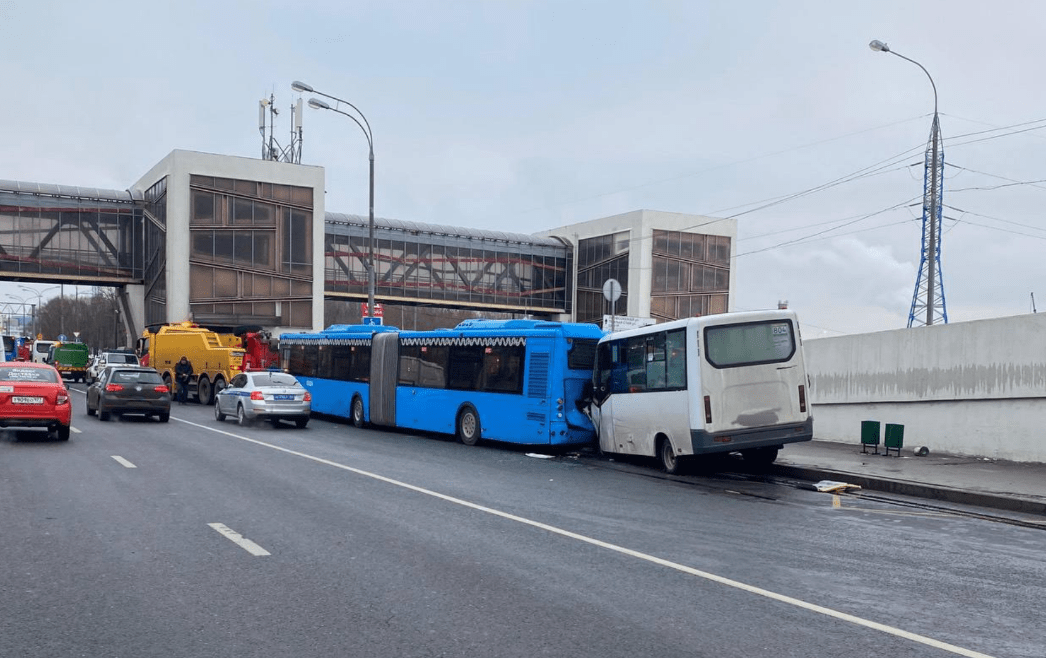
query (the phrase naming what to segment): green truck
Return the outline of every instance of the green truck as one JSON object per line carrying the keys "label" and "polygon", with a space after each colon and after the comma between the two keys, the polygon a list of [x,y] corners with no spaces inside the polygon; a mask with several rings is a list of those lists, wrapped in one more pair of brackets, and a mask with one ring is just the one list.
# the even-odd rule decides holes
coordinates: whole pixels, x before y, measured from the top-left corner
{"label": "green truck", "polygon": [[64,378],[69,378],[76,382],[83,381],[86,375],[87,364],[89,359],[89,350],[86,344],[80,343],[61,343],[53,348],[52,364]]}

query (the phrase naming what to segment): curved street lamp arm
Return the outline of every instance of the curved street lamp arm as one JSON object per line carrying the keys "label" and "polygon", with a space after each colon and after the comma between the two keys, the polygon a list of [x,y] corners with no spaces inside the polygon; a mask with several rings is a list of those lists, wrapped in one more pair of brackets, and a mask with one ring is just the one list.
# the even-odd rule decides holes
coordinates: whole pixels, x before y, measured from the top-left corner
{"label": "curved street lamp arm", "polygon": [[927,76],[931,83],[932,88],[933,88],[935,103],[934,115],[937,115],[938,102],[936,86],[932,78],[926,68],[918,62],[912,59],[902,55],[890,49],[888,52],[897,56],[918,66]]}
{"label": "curved street lamp arm", "polygon": [[370,157],[373,161],[373,141],[372,136],[368,130],[354,115],[332,107],[323,108],[346,116],[355,122],[362,130],[368,142],[370,153]]}
{"label": "curved street lamp arm", "polygon": [[330,108],[334,111],[344,114],[353,118],[367,134],[368,141],[372,143],[372,139],[373,133],[365,116],[356,106],[349,102],[314,89],[311,92],[347,105],[357,112],[363,120],[363,125],[353,116],[336,108]]}

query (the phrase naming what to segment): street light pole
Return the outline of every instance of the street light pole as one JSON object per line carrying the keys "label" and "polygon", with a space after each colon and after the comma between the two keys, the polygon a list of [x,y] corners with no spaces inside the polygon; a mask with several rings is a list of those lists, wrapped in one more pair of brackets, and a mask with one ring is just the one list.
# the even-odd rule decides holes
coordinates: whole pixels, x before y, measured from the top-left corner
{"label": "street light pole", "polygon": [[868,45],[873,51],[890,53],[916,65],[924,72],[930,81],[934,95],[934,110],[930,136],[929,157],[927,164],[926,184],[929,189],[924,192],[923,241],[923,251],[908,323],[910,329],[915,319],[915,314],[920,288],[920,282],[924,265],[927,271],[926,314],[925,325],[934,325],[934,312],[937,306],[937,287],[941,288],[940,297],[941,315],[944,323],[947,324],[947,315],[943,287],[943,278],[940,272],[940,251],[941,207],[943,192],[943,150],[940,144],[938,105],[938,97],[935,83],[926,68],[916,61],[891,50],[887,44],[878,40],[873,40]]}
{"label": "street light pole", "polygon": [[[55,285],[40,291],[24,286],[20,286],[20,289],[36,296],[38,300],[38,304],[34,306],[34,310],[33,314],[34,318],[33,322],[34,326],[34,336],[39,335],[39,319],[36,313],[36,309],[38,306],[42,310],[42,299],[43,293],[49,290],[62,288],[62,285]],[[60,306],[60,313],[64,313],[64,308]]]}
{"label": "street light pole", "polygon": [[352,119],[363,131],[368,142],[369,152],[369,230],[368,253],[368,317],[375,318],[375,298],[376,274],[374,253],[375,239],[374,201],[375,160],[374,155],[373,132],[364,114],[352,103],[317,90],[303,82],[295,81],[291,86],[293,90],[302,93],[314,93],[344,104],[349,106],[359,115],[360,119],[353,115],[331,106],[324,101],[311,97],[308,102],[309,106],[315,109],[324,109],[339,113]]}

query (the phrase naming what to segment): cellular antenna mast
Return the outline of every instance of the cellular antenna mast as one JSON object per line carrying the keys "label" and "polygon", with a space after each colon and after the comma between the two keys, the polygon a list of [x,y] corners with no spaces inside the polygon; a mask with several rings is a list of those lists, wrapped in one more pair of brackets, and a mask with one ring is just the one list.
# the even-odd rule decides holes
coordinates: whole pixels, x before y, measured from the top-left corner
{"label": "cellular antenna mast", "polygon": [[259,129],[262,139],[262,159],[289,163],[300,164],[301,160],[302,134],[302,100],[291,106],[291,137],[289,146],[285,148],[281,147],[275,136],[275,119],[280,114],[275,105],[275,98],[273,94],[267,99],[263,98],[259,103]]}

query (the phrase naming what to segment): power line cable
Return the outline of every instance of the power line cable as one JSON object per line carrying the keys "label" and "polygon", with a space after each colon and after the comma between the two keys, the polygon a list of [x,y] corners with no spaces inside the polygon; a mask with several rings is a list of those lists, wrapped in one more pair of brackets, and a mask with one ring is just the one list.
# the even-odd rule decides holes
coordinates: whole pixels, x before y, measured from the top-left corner
{"label": "power line cable", "polygon": [[549,205],[536,206],[518,211],[514,214],[518,215],[551,208],[599,199],[664,183],[682,180],[713,171],[809,148],[870,132],[881,130],[924,118],[925,114],[882,125],[864,129],[838,136],[824,139],[794,147],[741,159],[717,165],[690,173],[659,179],[652,180],[641,184],[617,190],[584,197],[579,197]]}

